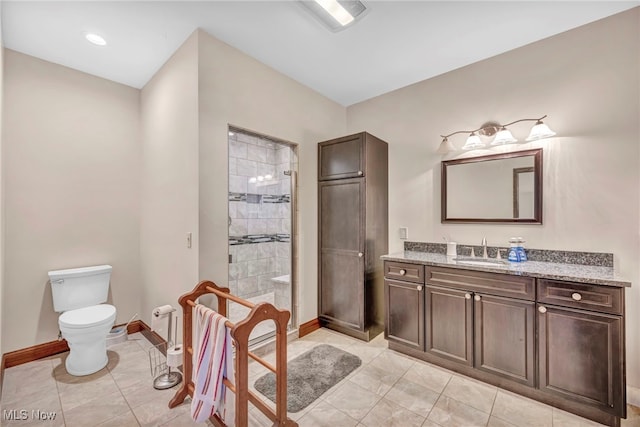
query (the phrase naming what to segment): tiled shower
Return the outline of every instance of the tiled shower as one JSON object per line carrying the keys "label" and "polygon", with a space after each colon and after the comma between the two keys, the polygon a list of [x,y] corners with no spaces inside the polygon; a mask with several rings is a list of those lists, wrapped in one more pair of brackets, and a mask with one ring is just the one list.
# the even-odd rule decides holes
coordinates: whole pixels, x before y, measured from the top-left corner
{"label": "tiled shower", "polygon": [[[292,311],[291,258],[292,201],[291,188],[291,174],[297,167],[295,152],[291,145],[243,131],[230,128],[228,140],[229,146],[229,286],[232,293],[255,303],[266,301],[280,308]],[[229,316],[232,321],[241,320],[249,310],[236,304],[230,304]],[[274,330],[272,321],[257,326],[251,338],[262,336]]]}

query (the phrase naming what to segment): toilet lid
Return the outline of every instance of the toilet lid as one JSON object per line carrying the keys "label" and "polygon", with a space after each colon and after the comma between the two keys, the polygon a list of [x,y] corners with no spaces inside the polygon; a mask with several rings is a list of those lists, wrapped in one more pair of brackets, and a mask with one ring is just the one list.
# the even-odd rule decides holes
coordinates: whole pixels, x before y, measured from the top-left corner
{"label": "toilet lid", "polygon": [[116,309],[113,305],[105,304],[96,305],[64,312],[59,318],[59,325],[69,328],[87,328],[104,322],[110,320],[111,317],[115,317]]}

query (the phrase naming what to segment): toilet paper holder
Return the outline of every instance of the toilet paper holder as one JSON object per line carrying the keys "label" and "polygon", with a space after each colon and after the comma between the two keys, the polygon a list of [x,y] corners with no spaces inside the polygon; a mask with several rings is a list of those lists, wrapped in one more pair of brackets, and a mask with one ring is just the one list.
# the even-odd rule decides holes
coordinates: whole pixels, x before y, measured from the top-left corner
{"label": "toilet paper holder", "polygon": [[[163,309],[164,313],[160,312],[155,308],[152,316],[160,317],[169,315],[168,323],[167,338],[166,342],[158,344],[149,350],[149,357],[151,374],[154,379],[153,385],[155,389],[162,390],[171,388],[178,384],[182,381],[182,377],[181,373],[176,371],[172,372],[170,364],[167,362],[172,342],[171,341],[173,326],[173,312],[177,310],[173,308],[169,311]],[[177,342],[177,326],[174,333],[174,338],[173,345],[175,346]],[[176,322],[177,324],[177,315]]]}

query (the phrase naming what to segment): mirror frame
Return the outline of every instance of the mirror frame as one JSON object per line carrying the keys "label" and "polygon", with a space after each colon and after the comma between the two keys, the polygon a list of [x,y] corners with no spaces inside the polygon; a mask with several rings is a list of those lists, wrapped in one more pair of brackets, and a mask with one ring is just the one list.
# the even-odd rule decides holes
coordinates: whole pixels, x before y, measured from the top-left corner
{"label": "mirror frame", "polygon": [[[542,164],[543,152],[542,148],[504,153],[442,161],[441,164],[441,223],[481,223],[534,224],[542,224],[542,202],[543,198],[542,175]],[[462,164],[521,157],[525,156],[534,156],[534,218],[475,218],[471,217],[465,218],[447,218],[447,167]]]}

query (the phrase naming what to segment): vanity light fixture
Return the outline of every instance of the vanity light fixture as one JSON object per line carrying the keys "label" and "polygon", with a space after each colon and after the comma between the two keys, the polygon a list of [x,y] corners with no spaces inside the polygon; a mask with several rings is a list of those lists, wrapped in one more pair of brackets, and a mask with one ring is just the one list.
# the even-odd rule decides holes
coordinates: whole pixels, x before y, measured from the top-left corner
{"label": "vanity light fixture", "polygon": [[361,1],[355,0],[300,0],[298,3],[305,7],[312,15],[318,19],[332,31],[336,32],[345,28],[364,15],[367,8]]}
{"label": "vanity light fixture", "polygon": [[437,151],[438,154],[445,154],[457,150],[447,138],[457,134],[464,133],[470,134],[461,150],[467,150],[481,148],[487,145],[481,140],[480,136],[490,137],[496,135],[490,145],[493,146],[514,143],[518,141],[512,134],[507,127],[520,122],[528,121],[532,121],[536,122],[525,141],[532,141],[550,137],[556,135],[542,120],[546,118],[547,114],[541,117],[532,119],[527,118],[514,121],[503,125],[495,122],[486,122],[480,128],[472,130],[464,130],[456,131],[446,135],[441,135],[442,141]]}

